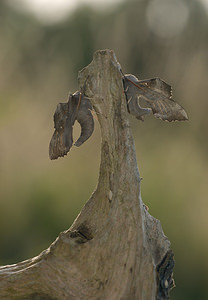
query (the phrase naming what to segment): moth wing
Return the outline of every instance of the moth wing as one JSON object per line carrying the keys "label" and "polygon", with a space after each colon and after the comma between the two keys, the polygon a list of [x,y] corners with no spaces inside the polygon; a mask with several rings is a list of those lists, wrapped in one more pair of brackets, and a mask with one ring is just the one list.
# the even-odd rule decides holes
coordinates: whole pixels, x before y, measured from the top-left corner
{"label": "moth wing", "polygon": [[54,126],[55,130],[51,139],[49,146],[49,156],[51,160],[56,159],[63,156],[67,154],[71,147],[73,143],[72,132],[72,126],[71,119],[69,113],[69,107],[68,103],[59,103],[57,106],[54,116]]}
{"label": "moth wing", "polygon": [[165,82],[159,78],[152,78],[152,79],[141,81],[140,84],[144,89],[146,93],[142,93],[142,95],[145,100],[148,104],[148,105],[152,110],[153,113],[156,118],[161,118],[159,119],[170,121],[168,122],[175,121],[183,121],[188,119],[187,113],[186,112],[183,107],[173,100],[172,95],[172,87]]}
{"label": "moth wing", "polygon": [[152,89],[156,92],[162,93],[162,94],[170,99],[172,98],[172,87],[164,81],[162,79],[158,78],[152,78],[150,79],[142,80],[138,80],[138,84],[142,87],[148,87],[146,88]]}
{"label": "moth wing", "polygon": [[94,120],[91,112],[92,108],[92,106],[89,100],[85,97],[83,97],[78,110],[77,112],[76,119],[80,125],[81,127],[81,133],[79,139],[76,141],[75,146],[79,147],[81,145],[87,140],[89,139],[89,138],[92,134],[94,130]]}
{"label": "moth wing", "polygon": [[157,118],[171,122],[172,121],[183,121],[188,119],[187,114],[183,107],[176,102],[172,98],[172,87],[164,81],[159,78],[154,78],[143,80],[139,80],[133,75],[130,74],[126,77],[129,84],[127,82],[129,92],[129,96],[134,96],[136,95],[145,100],[149,108],[151,108],[154,116]]}
{"label": "moth wing", "polygon": [[186,112],[183,107],[174,101],[167,98],[166,99],[162,99],[156,100],[153,102],[148,101],[148,104],[151,109],[152,109],[153,115],[157,118],[171,122],[174,121],[183,121],[188,120],[188,117]]}

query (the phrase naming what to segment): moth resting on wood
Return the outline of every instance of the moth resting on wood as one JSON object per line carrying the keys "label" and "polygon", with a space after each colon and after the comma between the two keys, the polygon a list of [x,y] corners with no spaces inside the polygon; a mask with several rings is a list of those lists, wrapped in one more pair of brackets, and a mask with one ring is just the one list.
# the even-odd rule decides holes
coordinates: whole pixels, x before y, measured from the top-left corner
{"label": "moth resting on wood", "polygon": [[[172,121],[183,121],[189,119],[184,109],[172,99],[172,87],[159,78],[155,78],[144,80],[138,80],[134,75],[128,74],[124,75],[121,70],[123,81],[124,91],[126,96],[128,112],[133,115],[138,119],[144,121],[144,116],[152,112],[155,117],[163,120]],[[73,126],[76,120],[80,123],[81,129],[81,135],[74,145],[79,146],[83,144],[92,134],[94,129],[94,122],[92,114],[91,115],[92,106],[88,98],[84,94],[86,81],[81,91],[76,92],[72,95],[69,95],[68,103],[58,103],[54,116],[54,124],[55,130],[50,142],[49,149],[49,155],[51,160],[59,158],[57,157],[62,157],[68,153],[73,144]],[[141,107],[140,100],[144,100],[148,107]]]}
{"label": "moth resting on wood", "polygon": [[[124,91],[126,95],[128,111],[138,119],[144,121],[144,115],[150,114],[152,112],[155,117],[163,120],[172,121],[183,121],[188,119],[187,113],[185,111],[182,106],[181,106],[172,99],[172,89],[170,85],[169,85],[159,78],[155,78],[144,80],[138,80],[133,74],[127,74],[123,76]],[[140,100],[144,100],[148,107],[144,108],[140,106]]]}
{"label": "moth resting on wood", "polygon": [[49,149],[49,156],[51,160],[56,159],[59,157],[62,157],[67,154],[72,146],[73,142],[73,126],[76,120],[78,121],[81,127],[81,134],[79,138],[74,145],[78,147],[84,143],[92,134],[94,129],[94,121],[91,112],[92,107],[90,102],[88,98],[83,95],[82,92],[77,92],[69,96],[68,102],[58,104],[54,115],[54,126],[55,130],[50,142]]}

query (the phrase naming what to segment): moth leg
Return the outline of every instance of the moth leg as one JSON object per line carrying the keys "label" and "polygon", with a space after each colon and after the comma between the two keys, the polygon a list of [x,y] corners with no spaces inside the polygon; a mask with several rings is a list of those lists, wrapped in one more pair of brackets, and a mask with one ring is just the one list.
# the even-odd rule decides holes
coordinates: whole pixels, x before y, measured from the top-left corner
{"label": "moth leg", "polygon": [[127,86],[125,90],[124,88],[124,93],[127,93],[129,89],[129,86]]}
{"label": "moth leg", "polygon": [[128,99],[127,100],[127,101],[128,106],[130,102],[131,102],[133,98],[132,96]]}

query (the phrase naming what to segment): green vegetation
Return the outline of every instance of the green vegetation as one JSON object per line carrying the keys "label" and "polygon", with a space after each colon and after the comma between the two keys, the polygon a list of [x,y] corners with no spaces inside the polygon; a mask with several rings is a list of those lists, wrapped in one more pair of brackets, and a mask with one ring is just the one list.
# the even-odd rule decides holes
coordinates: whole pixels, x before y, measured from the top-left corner
{"label": "green vegetation", "polygon": [[[164,231],[172,243],[176,261],[175,276],[177,288],[172,293],[172,300],[204,300],[208,298],[207,280],[208,274],[208,262],[207,258],[208,246],[207,232],[208,224],[207,212],[208,206],[207,188],[208,168],[208,140],[207,136],[208,120],[207,82],[208,74],[208,40],[207,36],[208,16],[206,12],[197,0],[184,0],[186,15],[183,26],[177,34],[161,36],[149,26],[147,15],[151,13],[150,1],[125,1],[114,9],[101,12],[88,7],[81,7],[71,16],[60,24],[44,26],[28,15],[18,13],[7,6],[4,2],[0,3],[0,156],[0,237],[1,241],[0,254],[0,264],[14,263],[38,254],[54,240],[59,232],[69,228],[78,213],[95,188],[98,176],[100,155],[100,142],[99,129],[97,123],[93,137],[80,148],[73,148],[66,158],[51,162],[48,156],[48,146],[53,130],[52,116],[58,103],[66,99],[69,91],[74,92],[77,88],[77,72],[89,63],[95,50],[107,48],[114,49],[125,73],[131,73],[140,78],[160,77],[172,85],[174,98],[186,109],[190,118],[189,122],[169,124],[147,116],[143,124],[130,116],[136,145],[138,162],[141,175],[144,179],[142,183],[142,197],[145,204],[149,206],[151,214],[161,220]],[[78,125],[75,130],[78,137],[79,131]]]}

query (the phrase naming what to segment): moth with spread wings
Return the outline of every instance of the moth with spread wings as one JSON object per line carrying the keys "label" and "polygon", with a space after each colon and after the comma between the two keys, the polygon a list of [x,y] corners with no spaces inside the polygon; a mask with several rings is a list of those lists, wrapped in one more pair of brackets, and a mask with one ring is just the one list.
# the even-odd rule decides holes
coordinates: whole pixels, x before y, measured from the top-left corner
{"label": "moth with spread wings", "polygon": [[[170,85],[169,85],[159,78],[155,78],[144,80],[138,80],[133,74],[127,74],[123,76],[124,89],[126,96],[127,100],[127,104],[129,113],[135,115],[137,119],[144,120],[144,115],[150,114],[152,112],[155,117],[163,120],[172,121],[183,121],[188,119],[187,113],[185,111],[182,106],[181,106],[172,99],[172,89]],[[140,106],[141,99],[145,101],[148,107],[144,108]]]}

